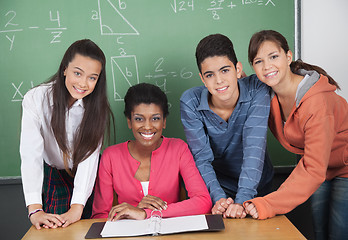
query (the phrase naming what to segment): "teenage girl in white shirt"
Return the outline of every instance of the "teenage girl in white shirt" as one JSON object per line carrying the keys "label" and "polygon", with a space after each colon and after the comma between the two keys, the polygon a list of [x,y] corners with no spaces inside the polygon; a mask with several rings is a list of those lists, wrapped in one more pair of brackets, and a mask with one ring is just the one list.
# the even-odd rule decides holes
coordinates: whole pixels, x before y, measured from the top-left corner
{"label": "teenage girl in white shirt", "polygon": [[56,74],[52,76],[50,80],[28,91],[24,97],[22,105],[22,122],[20,146],[22,182],[29,219],[38,230],[42,227],[47,228],[65,227],[79,220],[82,216],[86,203],[92,192],[98,167],[99,153],[103,142],[105,130],[109,130],[111,118],[113,120],[106,92],[105,57],[101,49],[92,40],[84,39],[75,42],[67,49]]}

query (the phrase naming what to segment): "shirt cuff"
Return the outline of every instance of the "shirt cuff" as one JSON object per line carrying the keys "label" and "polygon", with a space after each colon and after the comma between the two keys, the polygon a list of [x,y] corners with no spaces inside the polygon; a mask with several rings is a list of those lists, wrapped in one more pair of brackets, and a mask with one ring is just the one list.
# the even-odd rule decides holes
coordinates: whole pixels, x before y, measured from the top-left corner
{"label": "shirt cuff", "polygon": [[26,206],[28,207],[29,205],[36,204],[41,204],[42,206],[42,195],[39,191],[38,193],[29,193],[25,194],[25,198]]}
{"label": "shirt cuff", "polygon": [[84,206],[85,206],[86,202],[88,198],[89,197],[86,197],[84,193],[78,193],[74,192],[72,196],[71,203],[70,205],[75,204],[80,204]]}
{"label": "shirt cuff", "polygon": [[234,201],[234,203],[242,204],[246,201],[255,198],[251,195],[247,196],[248,195],[244,195],[238,196],[238,193]]}
{"label": "shirt cuff", "polygon": [[227,198],[226,194],[223,192],[224,193],[219,193],[212,195],[211,196],[213,204],[214,206],[216,202],[222,198]]}

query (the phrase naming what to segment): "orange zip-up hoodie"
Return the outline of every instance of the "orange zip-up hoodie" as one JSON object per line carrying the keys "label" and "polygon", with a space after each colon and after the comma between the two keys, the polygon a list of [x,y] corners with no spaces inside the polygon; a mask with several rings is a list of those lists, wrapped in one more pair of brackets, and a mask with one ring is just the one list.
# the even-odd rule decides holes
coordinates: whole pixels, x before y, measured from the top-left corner
{"label": "orange zip-up hoodie", "polygon": [[276,139],[289,151],[303,156],[297,165],[290,175],[279,188],[278,190],[263,197],[259,197],[248,201],[254,203],[258,211],[259,219],[264,219],[273,217],[278,214],[285,214],[304,202],[314,193],[325,180],[330,180],[336,177],[348,177],[348,104],[346,100],[335,93],[336,87],[328,83],[327,77],[320,75],[316,72],[312,71],[308,72],[301,69],[299,75],[309,74],[310,77],[304,86],[299,89],[297,100],[285,124],[282,121],[280,108],[277,96],[274,96],[271,102],[271,111],[269,121],[269,126]]}

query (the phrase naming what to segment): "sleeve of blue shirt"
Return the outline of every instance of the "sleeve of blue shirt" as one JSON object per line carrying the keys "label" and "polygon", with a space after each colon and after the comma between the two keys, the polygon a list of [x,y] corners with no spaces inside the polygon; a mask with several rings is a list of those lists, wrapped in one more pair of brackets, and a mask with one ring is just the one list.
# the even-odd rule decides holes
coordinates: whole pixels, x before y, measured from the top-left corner
{"label": "sleeve of blue shirt", "polygon": [[238,185],[238,190],[236,195],[235,202],[241,204],[245,201],[254,198],[257,194],[257,188],[261,178],[264,164],[267,139],[268,120],[270,109],[270,95],[268,86],[259,81],[255,75],[249,76],[248,86],[253,90],[249,92],[252,96],[250,107],[247,113],[247,119],[244,125],[243,132],[243,162]]}
{"label": "sleeve of blue shirt", "polygon": [[205,130],[205,127],[202,119],[197,110],[197,106],[195,103],[200,96],[194,96],[194,93],[188,89],[183,95],[180,100],[181,119],[184,129],[187,141],[194,158],[197,167],[201,174],[203,179],[205,182],[210,194],[213,204],[221,198],[226,198],[226,195],[219,183],[212,165],[214,158],[213,152],[210,146],[209,138]]}

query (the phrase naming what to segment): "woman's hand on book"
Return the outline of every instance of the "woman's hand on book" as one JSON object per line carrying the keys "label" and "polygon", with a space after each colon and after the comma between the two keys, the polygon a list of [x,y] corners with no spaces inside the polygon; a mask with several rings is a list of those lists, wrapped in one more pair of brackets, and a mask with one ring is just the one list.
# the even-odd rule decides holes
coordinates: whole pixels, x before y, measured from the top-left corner
{"label": "woman's hand on book", "polygon": [[137,207],[140,208],[145,209],[145,208],[153,210],[166,210],[167,208],[167,202],[164,201],[158,197],[150,195],[146,195],[148,196],[144,196],[142,200],[139,203]]}
{"label": "woman's hand on book", "polygon": [[138,207],[135,207],[127,203],[121,203],[111,208],[111,209],[108,216],[108,221],[115,221],[121,219],[130,219],[141,220],[146,218],[146,214],[145,210]]}

